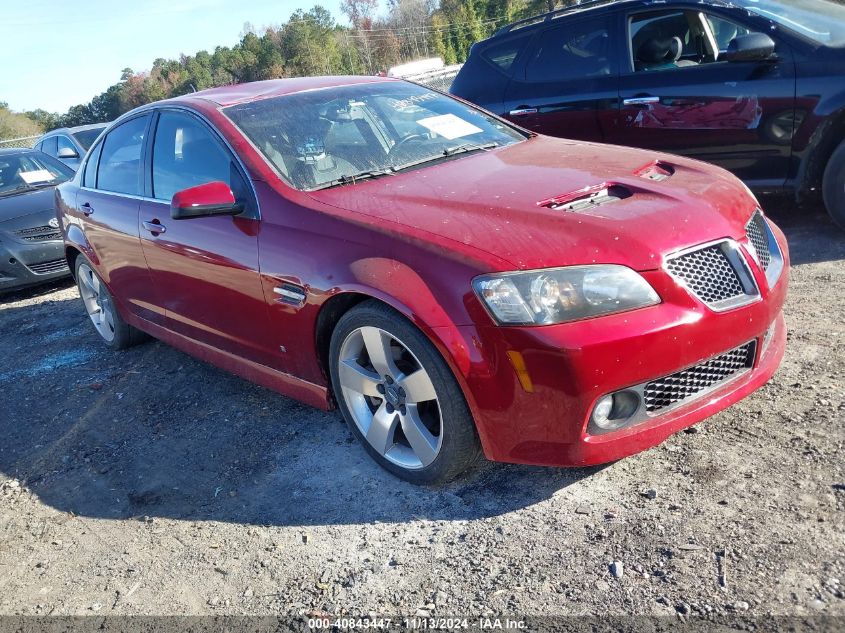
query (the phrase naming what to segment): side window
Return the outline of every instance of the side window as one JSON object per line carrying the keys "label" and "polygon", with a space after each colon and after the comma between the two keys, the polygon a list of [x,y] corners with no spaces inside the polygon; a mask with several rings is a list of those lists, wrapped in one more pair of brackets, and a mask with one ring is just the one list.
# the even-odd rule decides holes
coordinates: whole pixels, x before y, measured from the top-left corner
{"label": "side window", "polygon": [[153,196],[157,199],[170,200],[176,192],[199,185],[219,180],[229,185],[238,200],[244,200],[246,186],[234,165],[228,152],[205,125],[190,115],[171,111],[162,111],[159,118],[154,140],[152,167]]}
{"label": "side window", "polygon": [[615,70],[613,62],[609,28],[605,19],[589,19],[546,30],[540,37],[537,47],[528,63],[525,76],[528,81],[563,81],[611,75]]}
{"label": "side window", "polygon": [[704,14],[714,39],[719,56],[727,51],[728,46],[734,38],[751,33],[751,31],[745,27],[719,16]]}
{"label": "side window", "polygon": [[696,66],[716,60],[704,23],[702,14],[693,11],[663,10],[637,14],[630,19],[630,48],[634,71],[644,71],[665,70]]}
{"label": "side window", "polygon": [[83,187],[96,188],[96,183],[97,167],[103,147],[101,142],[91,153],[86,163],[85,170],[83,174]]}
{"label": "side window", "polygon": [[69,149],[77,153],[79,152],[76,148],[66,136],[58,136],[57,139],[58,146],[58,150],[65,149]]}
{"label": "side window", "polygon": [[483,50],[481,54],[483,58],[495,65],[506,74],[510,74],[510,71],[517,57],[529,40],[530,36],[521,36],[501,43],[490,46]]}
{"label": "side window", "polygon": [[103,143],[98,172],[97,183],[97,189],[133,195],[141,195],[143,191],[141,183],[141,156],[149,115],[145,115],[130,120],[117,127],[108,134]]}
{"label": "side window", "polygon": [[57,141],[55,136],[48,138],[43,141],[41,151],[42,151],[56,158],[57,152]]}

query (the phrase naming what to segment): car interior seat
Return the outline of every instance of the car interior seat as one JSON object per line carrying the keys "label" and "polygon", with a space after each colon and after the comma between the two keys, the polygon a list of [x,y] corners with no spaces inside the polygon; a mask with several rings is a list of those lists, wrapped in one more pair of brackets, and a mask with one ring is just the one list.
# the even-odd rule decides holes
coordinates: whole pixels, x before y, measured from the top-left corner
{"label": "car interior seat", "polygon": [[667,39],[652,38],[647,40],[638,48],[636,56],[636,70],[659,70],[696,65],[695,62],[680,59],[683,52],[683,43],[680,37],[675,36]]}

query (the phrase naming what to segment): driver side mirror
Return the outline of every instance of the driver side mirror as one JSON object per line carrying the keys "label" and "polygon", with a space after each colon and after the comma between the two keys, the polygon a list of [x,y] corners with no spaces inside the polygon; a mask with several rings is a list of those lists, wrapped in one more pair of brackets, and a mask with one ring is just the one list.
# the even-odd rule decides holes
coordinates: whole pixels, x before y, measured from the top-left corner
{"label": "driver side mirror", "polygon": [[775,42],[767,35],[763,33],[750,33],[745,35],[739,36],[730,41],[726,52],[724,56],[728,62],[746,62],[765,61],[771,59],[774,53],[775,47]]}
{"label": "driver side mirror", "polygon": [[63,147],[58,150],[57,155],[58,159],[75,159],[79,158],[79,153],[73,149],[68,147]]}
{"label": "driver side mirror", "polygon": [[171,217],[176,220],[219,215],[237,215],[244,211],[243,205],[237,202],[232,191],[228,185],[219,181],[215,181],[180,191],[174,194],[171,201]]}

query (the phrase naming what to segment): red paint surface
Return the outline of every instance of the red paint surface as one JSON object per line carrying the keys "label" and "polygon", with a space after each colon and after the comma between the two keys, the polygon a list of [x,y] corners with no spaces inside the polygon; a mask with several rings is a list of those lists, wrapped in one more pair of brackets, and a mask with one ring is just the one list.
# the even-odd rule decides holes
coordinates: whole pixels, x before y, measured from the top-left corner
{"label": "red paint surface", "polygon": [[[84,216],[78,206],[105,194],[81,188],[77,179],[60,187],[59,204],[68,246],[86,254],[106,281],[128,322],[227,370],[315,406],[330,408],[327,376],[317,349],[316,319],[329,300],[346,292],[382,299],[416,324],[442,353],[467,397],[487,456],[498,461],[579,466],[610,461],[652,446],[677,430],[713,414],[753,391],[771,377],[783,354],[785,335],[781,313],[789,274],[785,238],[775,230],[787,262],[782,276],[771,290],[748,250],[744,227],[757,205],[744,187],[726,171],[694,161],[652,152],[538,137],[507,147],[388,177],[309,194],[288,188],[219,110],[219,105],[343,83],[380,80],[322,78],[268,82],[216,89],[147,107],[181,106],[203,114],[238,153],[255,188],[261,219],[223,216],[173,221],[166,202],[131,199],[120,222],[107,213]],[[663,299],[650,308],[567,324],[538,327],[496,327],[471,290],[471,279],[482,273],[593,263],[623,264],[641,272]],[[753,371],[702,399],[630,429],[598,437],[586,436],[587,417],[596,399],[608,392],[669,374],[762,336],[777,321],[777,334]],[[761,301],[723,313],[714,313],[676,284],[663,269],[665,257],[677,250],[727,237],[740,241],[762,291]],[[540,207],[538,203],[606,182],[628,187],[633,196],[579,213]],[[272,290],[281,283],[297,284],[308,293],[304,307],[278,303]],[[534,394],[522,390],[505,352],[521,351],[534,384]],[[654,182],[637,174],[656,159],[675,170],[669,179]],[[153,220],[167,226],[158,236],[137,227]]]}

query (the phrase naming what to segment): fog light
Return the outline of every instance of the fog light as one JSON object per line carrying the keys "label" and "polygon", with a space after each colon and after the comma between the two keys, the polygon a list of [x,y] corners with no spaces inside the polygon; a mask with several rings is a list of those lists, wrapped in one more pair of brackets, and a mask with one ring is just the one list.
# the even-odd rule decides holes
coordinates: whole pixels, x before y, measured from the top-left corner
{"label": "fog light", "polygon": [[600,399],[596,405],[593,412],[593,422],[601,428],[606,428],[606,426],[610,420],[609,420],[613,406],[613,397],[611,394]]}
{"label": "fog light", "polygon": [[622,428],[632,421],[639,408],[640,400],[639,395],[632,391],[622,391],[602,397],[596,404],[591,417],[591,421],[594,431],[605,432]]}

